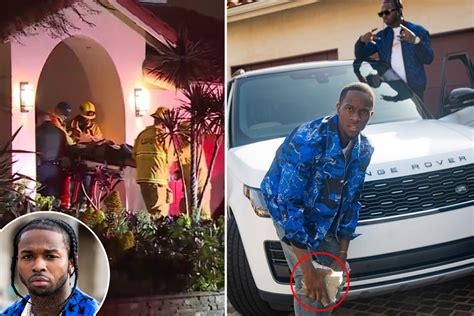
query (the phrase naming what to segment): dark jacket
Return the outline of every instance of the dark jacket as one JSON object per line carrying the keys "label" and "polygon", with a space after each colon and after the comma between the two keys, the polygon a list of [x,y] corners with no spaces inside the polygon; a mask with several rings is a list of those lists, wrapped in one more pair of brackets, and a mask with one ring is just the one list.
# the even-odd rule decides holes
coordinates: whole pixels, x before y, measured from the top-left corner
{"label": "dark jacket", "polygon": [[66,137],[65,132],[60,129],[54,125],[52,121],[46,121],[37,128],[36,134],[36,144],[37,150],[39,154],[39,162],[54,162],[60,159],[64,156],[67,145],[67,141]]}
{"label": "dark jacket", "polygon": [[[424,68],[424,64],[431,64],[434,58],[434,54],[431,45],[428,31],[421,26],[404,20],[402,24],[412,31],[412,32],[422,40],[419,44],[412,44],[405,41],[401,41],[404,64],[407,80],[407,84],[415,91],[424,91],[426,84],[426,76]],[[371,55],[378,53],[381,60],[391,65],[391,60],[392,46],[394,37],[394,33],[392,28],[388,26],[376,34],[381,40],[376,40],[376,44],[368,43],[363,43],[359,38],[355,44],[355,59],[368,60]]]}

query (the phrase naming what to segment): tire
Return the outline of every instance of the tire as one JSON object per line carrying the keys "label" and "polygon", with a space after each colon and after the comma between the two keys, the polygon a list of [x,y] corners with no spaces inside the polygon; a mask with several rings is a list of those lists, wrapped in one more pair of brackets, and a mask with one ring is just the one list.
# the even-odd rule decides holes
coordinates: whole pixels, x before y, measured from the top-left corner
{"label": "tire", "polygon": [[289,314],[272,309],[270,305],[259,296],[258,290],[252,276],[243,246],[238,228],[234,218],[230,215],[228,218],[227,255],[227,292],[228,298],[234,307],[240,314],[248,316],[261,315],[287,315]]}

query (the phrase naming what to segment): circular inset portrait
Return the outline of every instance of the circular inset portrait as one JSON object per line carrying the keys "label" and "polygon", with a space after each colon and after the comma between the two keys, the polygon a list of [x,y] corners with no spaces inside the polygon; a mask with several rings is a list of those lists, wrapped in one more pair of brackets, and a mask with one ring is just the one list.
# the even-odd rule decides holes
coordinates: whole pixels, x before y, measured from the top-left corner
{"label": "circular inset portrait", "polygon": [[65,214],[53,212],[35,212],[20,217],[11,222],[0,231],[0,299],[0,305],[1,315],[72,315],[91,316],[96,314],[105,298],[109,285],[110,271],[106,253],[101,243],[95,234],[86,226],[75,218]]}

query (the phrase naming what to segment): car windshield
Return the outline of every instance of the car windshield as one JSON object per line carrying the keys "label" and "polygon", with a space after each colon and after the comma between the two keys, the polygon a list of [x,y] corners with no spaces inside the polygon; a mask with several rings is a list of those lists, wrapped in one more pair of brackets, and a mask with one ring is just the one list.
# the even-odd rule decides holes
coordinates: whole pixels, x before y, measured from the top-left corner
{"label": "car windshield", "polygon": [[367,82],[374,90],[376,97],[375,113],[369,124],[376,124],[397,121],[417,120],[431,117],[404,82],[385,64],[376,62],[356,62],[352,64],[313,68],[258,75],[254,76],[239,78],[236,82],[234,89],[231,112],[230,129],[230,145],[234,147],[270,139],[287,136],[294,128],[305,122],[325,116],[334,114],[340,92],[345,85],[358,81]]}

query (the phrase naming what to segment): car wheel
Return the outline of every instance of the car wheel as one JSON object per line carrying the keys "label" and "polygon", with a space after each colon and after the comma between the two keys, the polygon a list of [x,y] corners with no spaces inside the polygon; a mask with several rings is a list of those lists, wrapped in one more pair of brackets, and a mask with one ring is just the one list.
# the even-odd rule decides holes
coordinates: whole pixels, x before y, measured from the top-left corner
{"label": "car wheel", "polygon": [[272,309],[270,305],[259,296],[258,290],[252,276],[243,246],[238,228],[234,218],[229,216],[228,222],[227,259],[227,292],[228,298],[236,310],[243,315],[289,315],[283,312]]}

